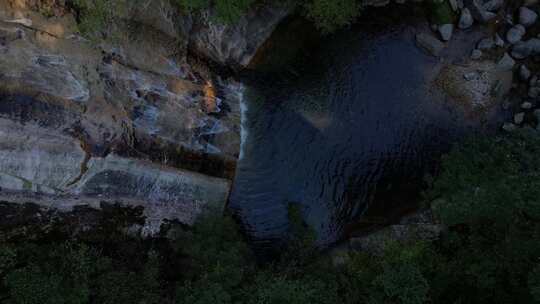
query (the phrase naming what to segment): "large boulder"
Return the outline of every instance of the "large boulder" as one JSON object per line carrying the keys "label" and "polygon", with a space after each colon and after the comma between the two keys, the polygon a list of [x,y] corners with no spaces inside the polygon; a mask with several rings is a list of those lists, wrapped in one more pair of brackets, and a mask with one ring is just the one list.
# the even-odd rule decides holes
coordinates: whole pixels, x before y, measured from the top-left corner
{"label": "large boulder", "polygon": [[246,67],[250,62],[257,50],[269,37],[276,27],[291,11],[291,7],[280,5],[273,6],[261,6],[251,10],[246,14],[241,17],[233,24],[225,24],[215,21],[215,11],[212,9],[202,12],[199,17],[194,19],[193,29],[190,38],[190,50],[199,55],[209,59],[219,64],[226,65],[233,67]]}

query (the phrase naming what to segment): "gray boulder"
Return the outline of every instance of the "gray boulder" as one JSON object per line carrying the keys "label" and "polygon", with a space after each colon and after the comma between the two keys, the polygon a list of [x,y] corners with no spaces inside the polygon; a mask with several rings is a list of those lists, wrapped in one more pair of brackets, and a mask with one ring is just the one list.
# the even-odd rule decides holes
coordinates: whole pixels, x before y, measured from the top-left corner
{"label": "gray boulder", "polygon": [[536,109],[533,113],[536,118],[539,123],[540,121],[540,109]]}
{"label": "gray boulder", "polygon": [[533,38],[528,40],[523,42],[523,41],[517,43],[513,46],[511,54],[514,58],[519,59],[523,59],[528,57],[532,55],[538,54],[540,51],[540,39],[536,38]]}
{"label": "gray boulder", "polygon": [[507,41],[511,44],[514,44],[518,42],[522,39],[526,32],[526,30],[524,26],[520,24],[513,26],[507,33],[506,37]]}
{"label": "gray boulder", "polygon": [[495,42],[494,39],[489,37],[490,38],[484,38],[478,42],[477,47],[477,49],[482,50],[487,50],[491,49],[495,46]]}
{"label": "gray boulder", "polygon": [[526,82],[528,81],[531,76],[531,72],[523,63],[520,68],[519,74],[521,81]]}
{"label": "gray boulder", "polygon": [[532,26],[536,21],[538,17],[538,14],[532,10],[526,7],[521,7],[519,10],[519,23],[526,27]]}
{"label": "gray boulder", "polygon": [[453,11],[456,12],[459,10],[459,5],[457,1],[458,0],[450,0],[448,1]]}
{"label": "gray boulder", "polygon": [[452,24],[444,24],[440,26],[439,26],[438,30],[441,36],[442,40],[447,41],[449,41],[451,38],[453,33],[454,25]]}
{"label": "gray boulder", "polygon": [[438,57],[444,48],[445,46],[442,42],[433,36],[425,33],[420,33],[416,35],[416,44],[421,48],[425,50],[432,55]]}
{"label": "gray boulder", "polygon": [[514,123],[517,125],[522,124],[524,120],[525,114],[526,113],[521,112],[514,115]]}
{"label": "gray boulder", "polygon": [[496,17],[497,16],[496,14],[485,9],[483,1],[479,0],[469,0],[466,6],[470,11],[474,19],[481,23],[485,23],[490,21]]}
{"label": "gray boulder", "polygon": [[515,62],[513,58],[507,53],[505,53],[503,57],[499,60],[497,64],[497,68],[502,71],[508,71],[512,70],[515,64]]}
{"label": "gray boulder", "polygon": [[535,99],[539,97],[540,95],[540,88],[538,87],[530,87],[528,91],[528,97]]}
{"label": "gray boulder", "polygon": [[499,10],[503,5],[504,4],[504,0],[491,0],[484,3],[483,8],[488,11],[492,11],[491,12]]}
{"label": "gray boulder", "polygon": [[468,8],[464,8],[461,12],[460,18],[458,24],[458,28],[462,29],[466,29],[471,27],[474,22],[474,20],[469,9]]}

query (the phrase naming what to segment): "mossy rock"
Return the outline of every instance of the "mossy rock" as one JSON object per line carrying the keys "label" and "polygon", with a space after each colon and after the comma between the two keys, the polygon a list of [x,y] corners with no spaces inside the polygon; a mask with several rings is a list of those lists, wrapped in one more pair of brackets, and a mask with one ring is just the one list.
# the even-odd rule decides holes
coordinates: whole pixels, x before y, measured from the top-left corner
{"label": "mossy rock", "polygon": [[429,1],[428,8],[428,12],[429,18],[431,23],[439,25],[445,24],[449,24],[454,23],[456,17],[448,1],[440,0],[433,0]]}

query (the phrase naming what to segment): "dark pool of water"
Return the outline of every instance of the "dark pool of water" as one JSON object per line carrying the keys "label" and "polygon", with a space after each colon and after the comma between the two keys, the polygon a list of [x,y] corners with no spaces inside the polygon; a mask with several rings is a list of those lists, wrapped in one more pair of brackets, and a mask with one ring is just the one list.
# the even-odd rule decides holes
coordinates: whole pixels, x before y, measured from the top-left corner
{"label": "dark pool of water", "polygon": [[245,97],[248,108],[244,125],[247,134],[230,199],[230,206],[237,214],[255,245],[264,247],[279,244],[288,231],[287,206],[292,203],[300,206],[305,222],[316,230],[320,245],[328,245],[340,239],[346,231],[349,224],[363,214],[370,205],[383,211],[411,203],[409,198],[418,196],[424,175],[436,169],[441,152],[447,151],[453,142],[480,126],[474,119],[467,118],[462,109],[432,90],[429,85],[432,72],[438,61],[417,48],[414,43],[415,26],[411,25],[388,26],[384,31],[367,32],[358,27],[323,39],[319,46],[300,54],[299,65],[284,68],[283,72],[257,81],[251,81]]}

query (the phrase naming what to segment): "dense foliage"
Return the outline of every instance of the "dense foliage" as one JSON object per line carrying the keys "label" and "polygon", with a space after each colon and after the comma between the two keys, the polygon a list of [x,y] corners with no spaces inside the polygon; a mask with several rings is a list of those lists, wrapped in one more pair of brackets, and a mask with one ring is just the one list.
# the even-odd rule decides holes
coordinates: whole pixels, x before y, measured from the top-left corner
{"label": "dense foliage", "polygon": [[[111,26],[115,24],[115,19],[121,16],[127,10],[144,5],[151,5],[151,0],[71,0],[71,4],[78,14],[79,28],[82,33],[90,38],[96,38],[105,31],[109,31]],[[360,6],[358,0],[283,0],[277,3],[298,8],[301,13],[311,19],[321,31],[328,33],[351,23],[360,14]],[[205,9],[212,8],[214,21],[222,23],[233,23],[247,13],[248,9],[258,5],[267,5],[266,0],[170,0],[184,12],[199,13]]]}
{"label": "dense foliage", "polygon": [[[295,6],[300,8],[301,12],[315,22],[318,28],[325,32],[330,32],[335,30],[352,22],[359,15],[360,11],[359,1],[355,0],[281,0],[283,5]],[[232,23],[246,13],[247,9],[254,5],[260,5],[264,4],[264,0],[218,0],[214,1],[206,0],[175,0],[181,7],[190,11],[196,11],[214,6],[218,21]]]}
{"label": "dense foliage", "polygon": [[0,244],[0,303],[188,303],[192,304],[237,303],[255,304],[394,303],[414,304],[427,303],[538,303],[540,299],[540,157],[540,138],[535,134],[519,133],[513,136],[474,139],[456,148],[444,158],[442,172],[426,195],[439,219],[448,226],[448,232],[437,241],[418,241],[410,243],[387,242],[384,252],[376,256],[361,252],[343,253],[343,261],[337,265],[328,255],[322,255],[315,250],[313,231],[301,221],[301,211],[292,205],[289,210],[291,220],[289,241],[280,258],[271,263],[257,264],[231,217],[209,215],[202,219],[191,229],[173,229],[164,237],[147,240],[127,235],[109,221],[101,226],[105,230],[85,233],[73,238],[22,238]]}

